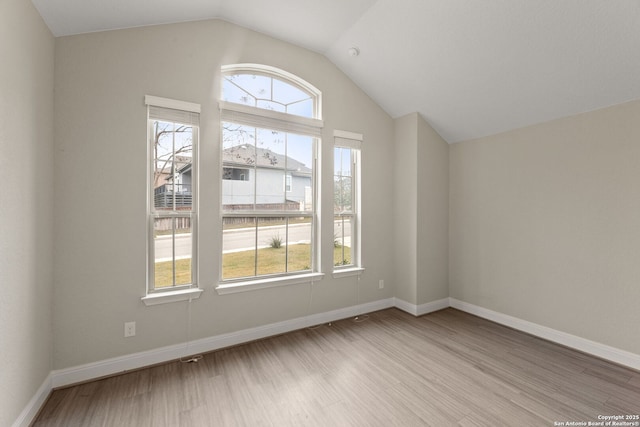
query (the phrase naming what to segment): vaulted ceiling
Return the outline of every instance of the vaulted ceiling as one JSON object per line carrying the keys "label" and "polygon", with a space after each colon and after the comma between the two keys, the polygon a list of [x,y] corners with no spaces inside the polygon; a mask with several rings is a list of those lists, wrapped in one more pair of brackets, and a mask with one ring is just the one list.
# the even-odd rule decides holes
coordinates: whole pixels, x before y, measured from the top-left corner
{"label": "vaulted ceiling", "polygon": [[[640,0],[268,0],[32,0],[55,36],[59,36],[164,23],[220,18],[315,51],[325,55],[394,118],[417,111],[450,143],[471,139],[640,98]],[[353,57],[348,50],[355,46],[361,54]]]}

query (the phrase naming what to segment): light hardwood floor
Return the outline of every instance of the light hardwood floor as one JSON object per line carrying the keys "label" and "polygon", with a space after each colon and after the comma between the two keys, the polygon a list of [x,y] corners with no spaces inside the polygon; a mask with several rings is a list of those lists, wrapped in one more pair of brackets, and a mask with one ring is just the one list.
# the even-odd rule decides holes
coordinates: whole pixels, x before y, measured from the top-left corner
{"label": "light hardwood floor", "polygon": [[349,319],[206,354],[199,363],[171,363],[85,384],[54,391],[35,422],[35,426],[351,426],[554,426],[554,422],[596,422],[599,415],[640,415],[640,372],[627,369],[510,329],[453,309],[448,309],[417,318],[393,308],[371,314],[368,320],[359,323]]}

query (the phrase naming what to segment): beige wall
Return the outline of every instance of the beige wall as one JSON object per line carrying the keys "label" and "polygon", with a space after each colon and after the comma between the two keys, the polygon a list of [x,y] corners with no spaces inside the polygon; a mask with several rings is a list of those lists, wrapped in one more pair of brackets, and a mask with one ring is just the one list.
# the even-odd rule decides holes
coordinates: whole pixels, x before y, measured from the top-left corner
{"label": "beige wall", "polygon": [[395,257],[394,296],[416,306],[448,297],[448,222],[449,174],[448,145],[418,113],[412,113],[395,120],[395,154],[394,197]]}
{"label": "beige wall", "polygon": [[452,145],[450,149],[450,292],[452,297],[483,307],[638,354],[640,350],[637,329],[640,324],[640,285],[640,164],[640,101],[636,101],[472,141]]}
{"label": "beige wall", "polygon": [[402,117],[395,120],[394,195],[393,203],[394,207],[394,263],[395,271],[393,283],[394,289],[394,296],[417,306],[417,259],[416,255],[417,241],[417,211],[418,189],[417,173],[418,169],[417,151],[418,135],[418,124],[419,116],[416,112]]}
{"label": "beige wall", "polygon": [[[390,202],[393,192],[389,161],[393,154],[393,120],[323,56],[224,22],[215,20],[64,37],[56,39],[56,148],[55,167],[56,175],[54,368],[60,369],[186,341],[187,303],[175,303],[145,308],[139,299],[145,292],[146,213],[145,209],[146,111],[143,101],[145,94],[201,103],[200,284],[205,291],[202,297],[192,303],[192,338],[197,339],[391,297],[391,286],[378,290],[378,279],[392,280],[392,207]],[[214,290],[219,274],[220,235],[219,206],[219,123],[218,100],[221,64],[259,63],[278,67],[305,79],[322,91],[324,128],[322,179],[323,271],[329,274],[314,286],[311,300],[308,285],[295,285],[245,293],[220,296]],[[356,277],[332,279],[332,144],[334,128],[363,134],[363,261],[366,269],[359,283]],[[137,337],[123,338],[123,322],[137,321]]]}
{"label": "beige wall", "polygon": [[0,301],[0,425],[7,426],[13,423],[45,380],[51,369],[51,330],[53,178],[53,81],[54,39],[30,2],[22,0],[3,0],[0,4],[0,119],[0,170],[3,176],[0,206],[0,283],[2,290]]}
{"label": "beige wall", "polygon": [[449,297],[448,280],[449,196],[449,146],[431,126],[419,116],[418,121],[418,171],[417,236],[416,256],[417,260],[418,292],[417,301],[418,305]]}

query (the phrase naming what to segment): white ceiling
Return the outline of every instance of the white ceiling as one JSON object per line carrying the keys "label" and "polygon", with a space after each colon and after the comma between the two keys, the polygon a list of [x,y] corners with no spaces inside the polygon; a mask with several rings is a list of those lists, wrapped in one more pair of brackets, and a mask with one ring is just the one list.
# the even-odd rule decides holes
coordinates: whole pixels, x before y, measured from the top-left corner
{"label": "white ceiling", "polygon": [[[221,18],[324,54],[394,118],[417,111],[449,142],[462,141],[640,98],[640,0],[269,0],[32,0],[53,33],[58,36],[138,26],[212,18]],[[361,51],[358,57],[350,57],[347,52],[353,45]]]}

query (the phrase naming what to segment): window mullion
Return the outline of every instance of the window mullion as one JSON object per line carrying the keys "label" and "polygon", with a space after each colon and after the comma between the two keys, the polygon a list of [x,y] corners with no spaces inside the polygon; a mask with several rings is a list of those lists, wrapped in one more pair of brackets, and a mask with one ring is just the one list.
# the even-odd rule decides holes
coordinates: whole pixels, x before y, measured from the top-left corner
{"label": "window mullion", "polygon": [[[284,165],[283,176],[284,181],[283,192],[283,199],[286,206],[287,198],[287,182],[288,160],[288,135],[289,134],[285,133],[284,144],[285,142],[285,147],[284,151],[285,155]],[[273,78],[272,81],[273,83]]]}
{"label": "window mullion", "polygon": [[289,217],[286,217],[285,220],[285,272],[289,272],[289,265],[288,261],[289,255]]}
{"label": "window mullion", "polygon": [[147,275],[148,279],[147,286],[147,293],[152,290],[155,284],[155,224],[154,215],[149,215],[148,218],[147,231],[149,236],[150,236],[148,240],[153,243],[148,244],[148,258]]}
{"label": "window mullion", "polygon": [[273,83],[274,81],[274,79],[272,78],[270,78],[270,91],[271,95],[270,97],[270,101],[274,101],[273,91],[274,87]]}
{"label": "window mullion", "polygon": [[259,223],[259,219],[258,217],[254,217],[255,226],[254,251],[255,254],[254,259],[254,276],[256,276],[258,272],[258,243]]}
{"label": "window mullion", "polygon": [[176,272],[175,241],[176,236],[175,230],[176,232],[176,219],[174,216],[172,219],[171,217],[172,227],[172,286],[176,286]]}
{"label": "window mullion", "polygon": [[342,235],[341,238],[341,258],[340,263],[344,265],[345,255],[345,227],[344,214],[340,216],[341,222],[341,231]]}
{"label": "window mullion", "polygon": [[173,211],[177,210],[176,209],[176,184],[175,180],[176,174],[175,170],[176,162],[175,139],[176,127],[176,123],[172,123],[172,143],[171,166],[171,175],[172,191],[171,197],[172,202],[171,205]]}
{"label": "window mullion", "polygon": [[254,209],[257,204],[257,200],[258,186],[257,187],[258,179],[258,168],[257,170],[258,157],[257,150],[258,146],[258,142],[257,138],[258,136],[256,127],[253,132],[254,136],[253,140],[254,142],[254,148],[253,146],[255,162],[253,166],[254,175],[253,190],[253,203]]}

